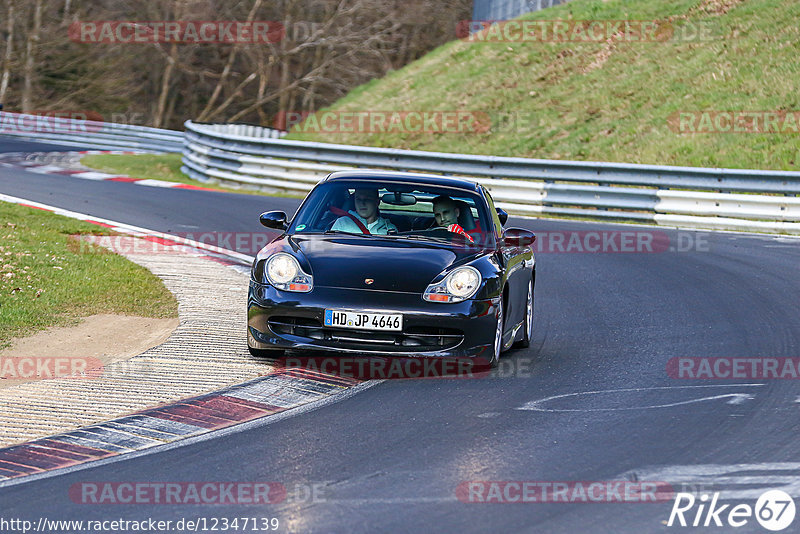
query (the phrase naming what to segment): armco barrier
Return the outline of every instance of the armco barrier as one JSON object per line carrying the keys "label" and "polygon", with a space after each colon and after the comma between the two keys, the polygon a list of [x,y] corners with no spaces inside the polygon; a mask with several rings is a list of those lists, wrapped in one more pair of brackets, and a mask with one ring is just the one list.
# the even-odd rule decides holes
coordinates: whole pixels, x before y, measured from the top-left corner
{"label": "armco barrier", "polygon": [[11,136],[33,141],[103,150],[137,150],[153,152],[180,152],[183,147],[183,132],[139,126],[57,117],[4,112],[0,112],[0,136]]}
{"label": "armco barrier", "polygon": [[523,14],[548,8],[557,5],[566,3],[570,0],[474,0],[472,16],[473,20],[506,20],[515,18]]}
{"label": "armco barrier", "polygon": [[385,169],[465,176],[487,187],[500,207],[519,214],[571,216],[600,220],[631,220],[669,226],[800,234],[800,172],[696,168],[589,162],[561,161],[430,152],[295,141],[276,138],[281,134],[267,128],[249,127],[246,131],[239,125],[204,125],[187,121],[182,171],[200,181],[217,181],[301,193],[308,191],[330,171],[360,168]]}
{"label": "armco barrier", "polygon": [[183,152],[183,172],[202,181],[220,181],[268,189],[304,193],[331,171],[358,168],[389,169],[466,176],[488,187],[500,207],[520,214],[574,216],[597,220],[630,220],[672,226],[800,234],[800,176],[799,172],[693,168],[590,162],[559,161],[428,152],[282,140],[283,132],[251,125],[185,123],[186,133],[147,127],[0,112],[0,134],[38,141],[103,150],[138,150],[156,152]]}

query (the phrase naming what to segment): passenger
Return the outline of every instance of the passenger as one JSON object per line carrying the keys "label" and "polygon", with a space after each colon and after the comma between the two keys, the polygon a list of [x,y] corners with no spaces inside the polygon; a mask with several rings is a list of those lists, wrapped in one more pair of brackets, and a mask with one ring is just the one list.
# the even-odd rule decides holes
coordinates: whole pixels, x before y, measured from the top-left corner
{"label": "passenger", "polygon": [[433,199],[433,210],[436,226],[446,228],[451,232],[462,235],[472,244],[475,240],[463,229],[458,222],[460,214],[460,209],[455,201],[450,196],[442,195]]}
{"label": "passenger", "polygon": [[[379,201],[378,190],[374,188],[356,188],[354,196],[354,204],[355,210],[350,210],[347,216],[341,217],[335,221],[331,229],[345,232],[356,233],[365,233],[381,235],[385,235],[389,233],[396,233],[397,229],[395,225],[387,219],[380,217],[378,209]],[[363,232],[365,228],[368,232]]]}

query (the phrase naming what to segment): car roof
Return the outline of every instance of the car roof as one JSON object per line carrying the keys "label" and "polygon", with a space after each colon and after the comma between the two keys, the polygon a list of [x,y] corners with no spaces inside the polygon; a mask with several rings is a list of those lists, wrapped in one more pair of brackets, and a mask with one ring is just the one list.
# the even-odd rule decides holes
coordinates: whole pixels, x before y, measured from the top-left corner
{"label": "car roof", "polygon": [[381,180],[382,182],[409,183],[432,185],[458,188],[473,191],[479,191],[479,187],[477,183],[464,178],[459,178],[448,176],[421,174],[414,173],[385,171],[353,170],[355,171],[340,171],[332,173],[322,181],[343,181],[356,179],[366,179]]}

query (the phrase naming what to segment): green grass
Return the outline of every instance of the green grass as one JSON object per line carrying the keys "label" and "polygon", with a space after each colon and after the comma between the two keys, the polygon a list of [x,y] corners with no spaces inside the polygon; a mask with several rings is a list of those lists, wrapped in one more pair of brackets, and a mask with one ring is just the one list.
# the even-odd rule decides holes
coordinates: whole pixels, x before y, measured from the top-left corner
{"label": "green grass", "polygon": [[78,234],[110,234],[102,227],[35,209],[0,201],[0,349],[9,346],[12,338],[29,335],[48,327],[76,324],[80,317],[101,313],[113,313],[156,318],[177,317],[177,302],[160,279],[146,269],[104,249],[80,243],[72,236]]}
{"label": "green grass", "polygon": [[155,155],[151,154],[127,155],[102,154],[98,155],[91,155],[81,158],[81,163],[99,171],[125,175],[137,178],[162,180],[202,186],[208,186],[208,184],[190,179],[180,171],[182,154],[177,153]]}
{"label": "green grass", "polygon": [[444,133],[404,132],[319,134],[292,132],[291,139],[385,147],[556,159],[718,167],[794,170],[800,169],[800,135],[791,133],[755,134],[681,134],[669,129],[668,120],[676,112],[743,110],[748,111],[800,110],[800,92],[796,89],[800,74],[800,3],[793,0],[576,0],[570,3],[529,15],[523,19],[628,20],[670,20],[678,28],[703,27],[708,41],[676,40],[640,43],[497,43],[452,41],[400,70],[357,88],[328,109],[336,111],[401,111],[460,110],[483,112],[491,119],[491,130]]}
{"label": "green grass", "polygon": [[216,183],[209,183],[191,179],[180,171],[182,155],[178,153],[168,154],[142,154],[130,155],[122,154],[118,155],[112,154],[91,155],[81,158],[81,163],[86,166],[99,171],[142,179],[151,179],[182,183],[195,186],[208,187],[227,192],[303,198],[303,196],[292,195],[287,193],[267,192],[249,188],[241,188],[229,187]]}

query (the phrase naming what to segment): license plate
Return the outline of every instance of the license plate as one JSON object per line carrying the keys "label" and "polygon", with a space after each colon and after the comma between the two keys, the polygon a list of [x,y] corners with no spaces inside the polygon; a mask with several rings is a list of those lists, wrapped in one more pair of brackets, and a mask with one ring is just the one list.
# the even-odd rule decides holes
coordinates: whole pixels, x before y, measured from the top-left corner
{"label": "license plate", "polygon": [[327,309],[329,310],[325,310],[324,325],[332,327],[389,331],[402,331],[402,314],[385,314],[367,313]]}

